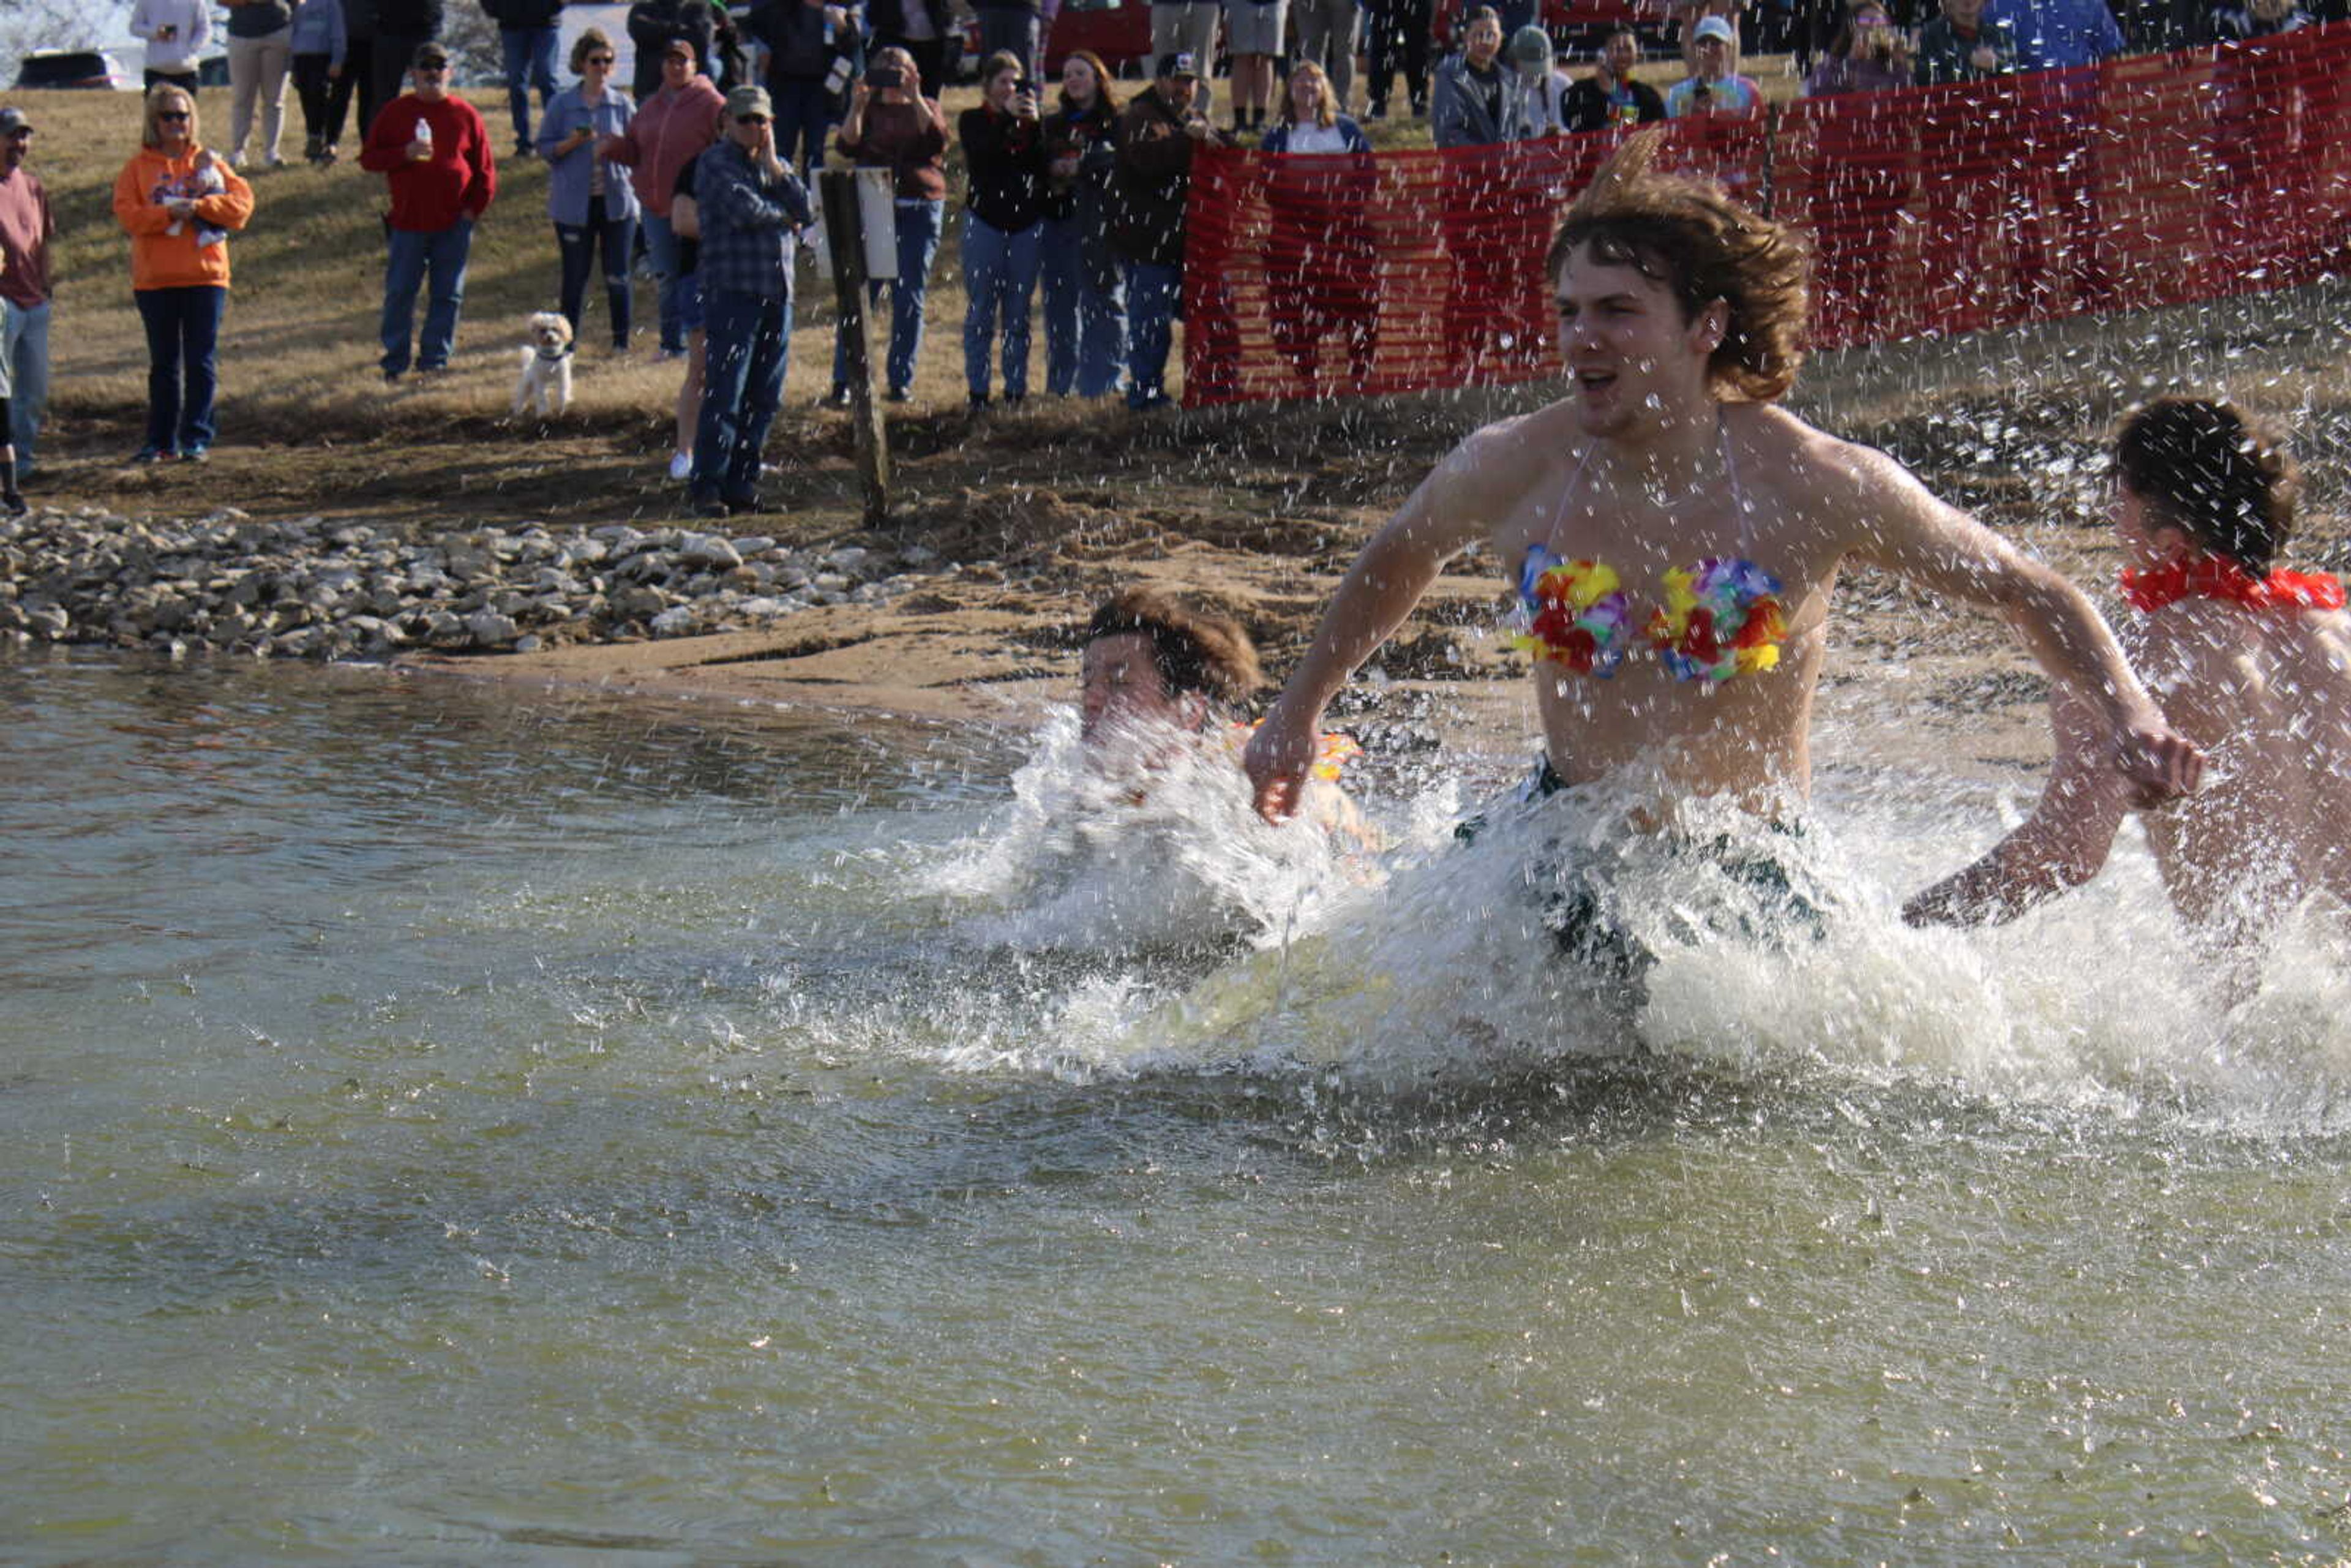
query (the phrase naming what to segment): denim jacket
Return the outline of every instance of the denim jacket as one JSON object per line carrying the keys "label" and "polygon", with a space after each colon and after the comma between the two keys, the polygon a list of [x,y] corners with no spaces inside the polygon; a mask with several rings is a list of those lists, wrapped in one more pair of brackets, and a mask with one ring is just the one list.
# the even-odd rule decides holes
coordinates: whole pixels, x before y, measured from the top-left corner
{"label": "denim jacket", "polygon": [[[633,115],[633,103],[625,92],[608,83],[601,102],[591,111],[576,86],[560,93],[546,106],[536,145],[549,165],[549,214],[558,225],[577,225],[587,222],[591,188],[591,166],[602,138],[621,135]],[[606,161],[604,170],[604,214],[607,222],[637,217],[640,204],[626,165]],[[553,150],[583,125],[595,131],[595,136],[559,159]]]}

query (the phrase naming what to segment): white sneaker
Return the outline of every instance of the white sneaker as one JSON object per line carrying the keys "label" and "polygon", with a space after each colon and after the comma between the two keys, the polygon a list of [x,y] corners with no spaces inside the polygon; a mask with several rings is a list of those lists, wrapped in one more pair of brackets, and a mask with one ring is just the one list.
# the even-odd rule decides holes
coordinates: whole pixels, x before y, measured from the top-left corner
{"label": "white sneaker", "polygon": [[668,466],[668,475],[673,480],[683,481],[689,477],[692,466],[692,455],[687,452],[674,452]]}

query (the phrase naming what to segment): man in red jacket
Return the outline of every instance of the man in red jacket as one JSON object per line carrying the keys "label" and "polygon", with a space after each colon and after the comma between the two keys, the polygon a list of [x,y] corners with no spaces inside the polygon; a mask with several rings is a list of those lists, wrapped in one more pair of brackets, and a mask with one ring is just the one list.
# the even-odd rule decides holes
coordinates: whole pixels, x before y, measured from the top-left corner
{"label": "man in red jacket", "polygon": [[386,382],[396,384],[411,366],[411,336],[416,298],[429,271],[431,286],[415,368],[424,374],[444,370],[454,347],[474,225],[494,199],[496,183],[493,152],[485,122],[475,109],[447,92],[448,56],[439,45],[428,43],[415,50],[412,71],[413,89],[384,106],[370,129],[360,158],[362,167],[386,175],[392,202],[388,228],[390,252],[381,322],[382,367]]}

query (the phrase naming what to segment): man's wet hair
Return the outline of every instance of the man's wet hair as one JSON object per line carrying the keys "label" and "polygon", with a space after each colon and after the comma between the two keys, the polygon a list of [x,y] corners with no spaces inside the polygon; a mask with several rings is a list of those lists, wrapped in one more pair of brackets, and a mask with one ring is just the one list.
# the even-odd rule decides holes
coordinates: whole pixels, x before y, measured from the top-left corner
{"label": "man's wet hair", "polygon": [[1788,391],[1801,365],[1809,309],[1810,249],[1797,231],[1750,212],[1709,181],[1660,172],[1655,167],[1664,132],[1652,129],[1634,135],[1611,157],[1565,214],[1547,258],[1547,275],[1555,287],[1571,254],[1585,245],[1599,263],[1630,267],[1674,293],[1687,320],[1719,298],[1729,308],[1729,321],[1722,341],[1708,360],[1708,374],[1717,394],[1731,402],[1770,402]]}
{"label": "man's wet hair", "polygon": [[1171,695],[1197,691],[1228,709],[1243,709],[1263,683],[1256,649],[1247,632],[1232,619],[1193,609],[1159,591],[1133,587],[1118,593],[1096,609],[1088,625],[1086,642],[1123,634],[1142,634],[1152,643],[1155,665]]}
{"label": "man's wet hair", "polygon": [[2124,420],[2116,445],[2121,482],[2151,511],[2153,521],[2180,528],[2205,551],[2228,558],[2252,573],[2265,573],[2293,530],[2299,476],[2295,464],[2273,437],[2230,402],[2170,396],[2137,408]]}

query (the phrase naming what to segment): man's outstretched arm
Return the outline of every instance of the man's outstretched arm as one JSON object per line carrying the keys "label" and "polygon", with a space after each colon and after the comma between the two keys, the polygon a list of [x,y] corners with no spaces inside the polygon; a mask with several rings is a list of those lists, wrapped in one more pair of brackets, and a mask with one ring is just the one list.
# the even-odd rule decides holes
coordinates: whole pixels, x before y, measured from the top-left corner
{"label": "man's outstretched arm", "polygon": [[2129,782],[2127,804],[2144,809],[2196,789],[2203,767],[2203,753],[2172,727],[2130,669],[2107,626],[2080,590],[2051,568],[2029,559],[1993,532],[1931,496],[1907,470],[1882,454],[1854,447],[1858,455],[1864,525],[1854,553],[1922,587],[2002,611],[2023,636],[2036,661],[2055,685],[2074,693],[2087,706],[2096,730],[2091,753]]}
{"label": "man's outstretched arm", "polygon": [[1339,587],[1302,661],[1290,676],[1248,747],[1244,760],[1259,815],[1278,823],[1293,814],[1316,753],[1322,712],[1353,674],[1407,617],[1452,558],[1487,535],[1498,499],[1516,487],[1494,469],[1507,444],[1485,431],[1460,446],[1430,476],[1364,549]]}
{"label": "man's outstretched arm", "polygon": [[2131,786],[2101,752],[2099,720],[2079,698],[2060,689],[2051,698],[2055,755],[2051,779],[2032,814],[1970,866],[1914,896],[1903,908],[1903,919],[1911,925],[2000,924],[2094,878],[2104,866],[2128,802]]}

